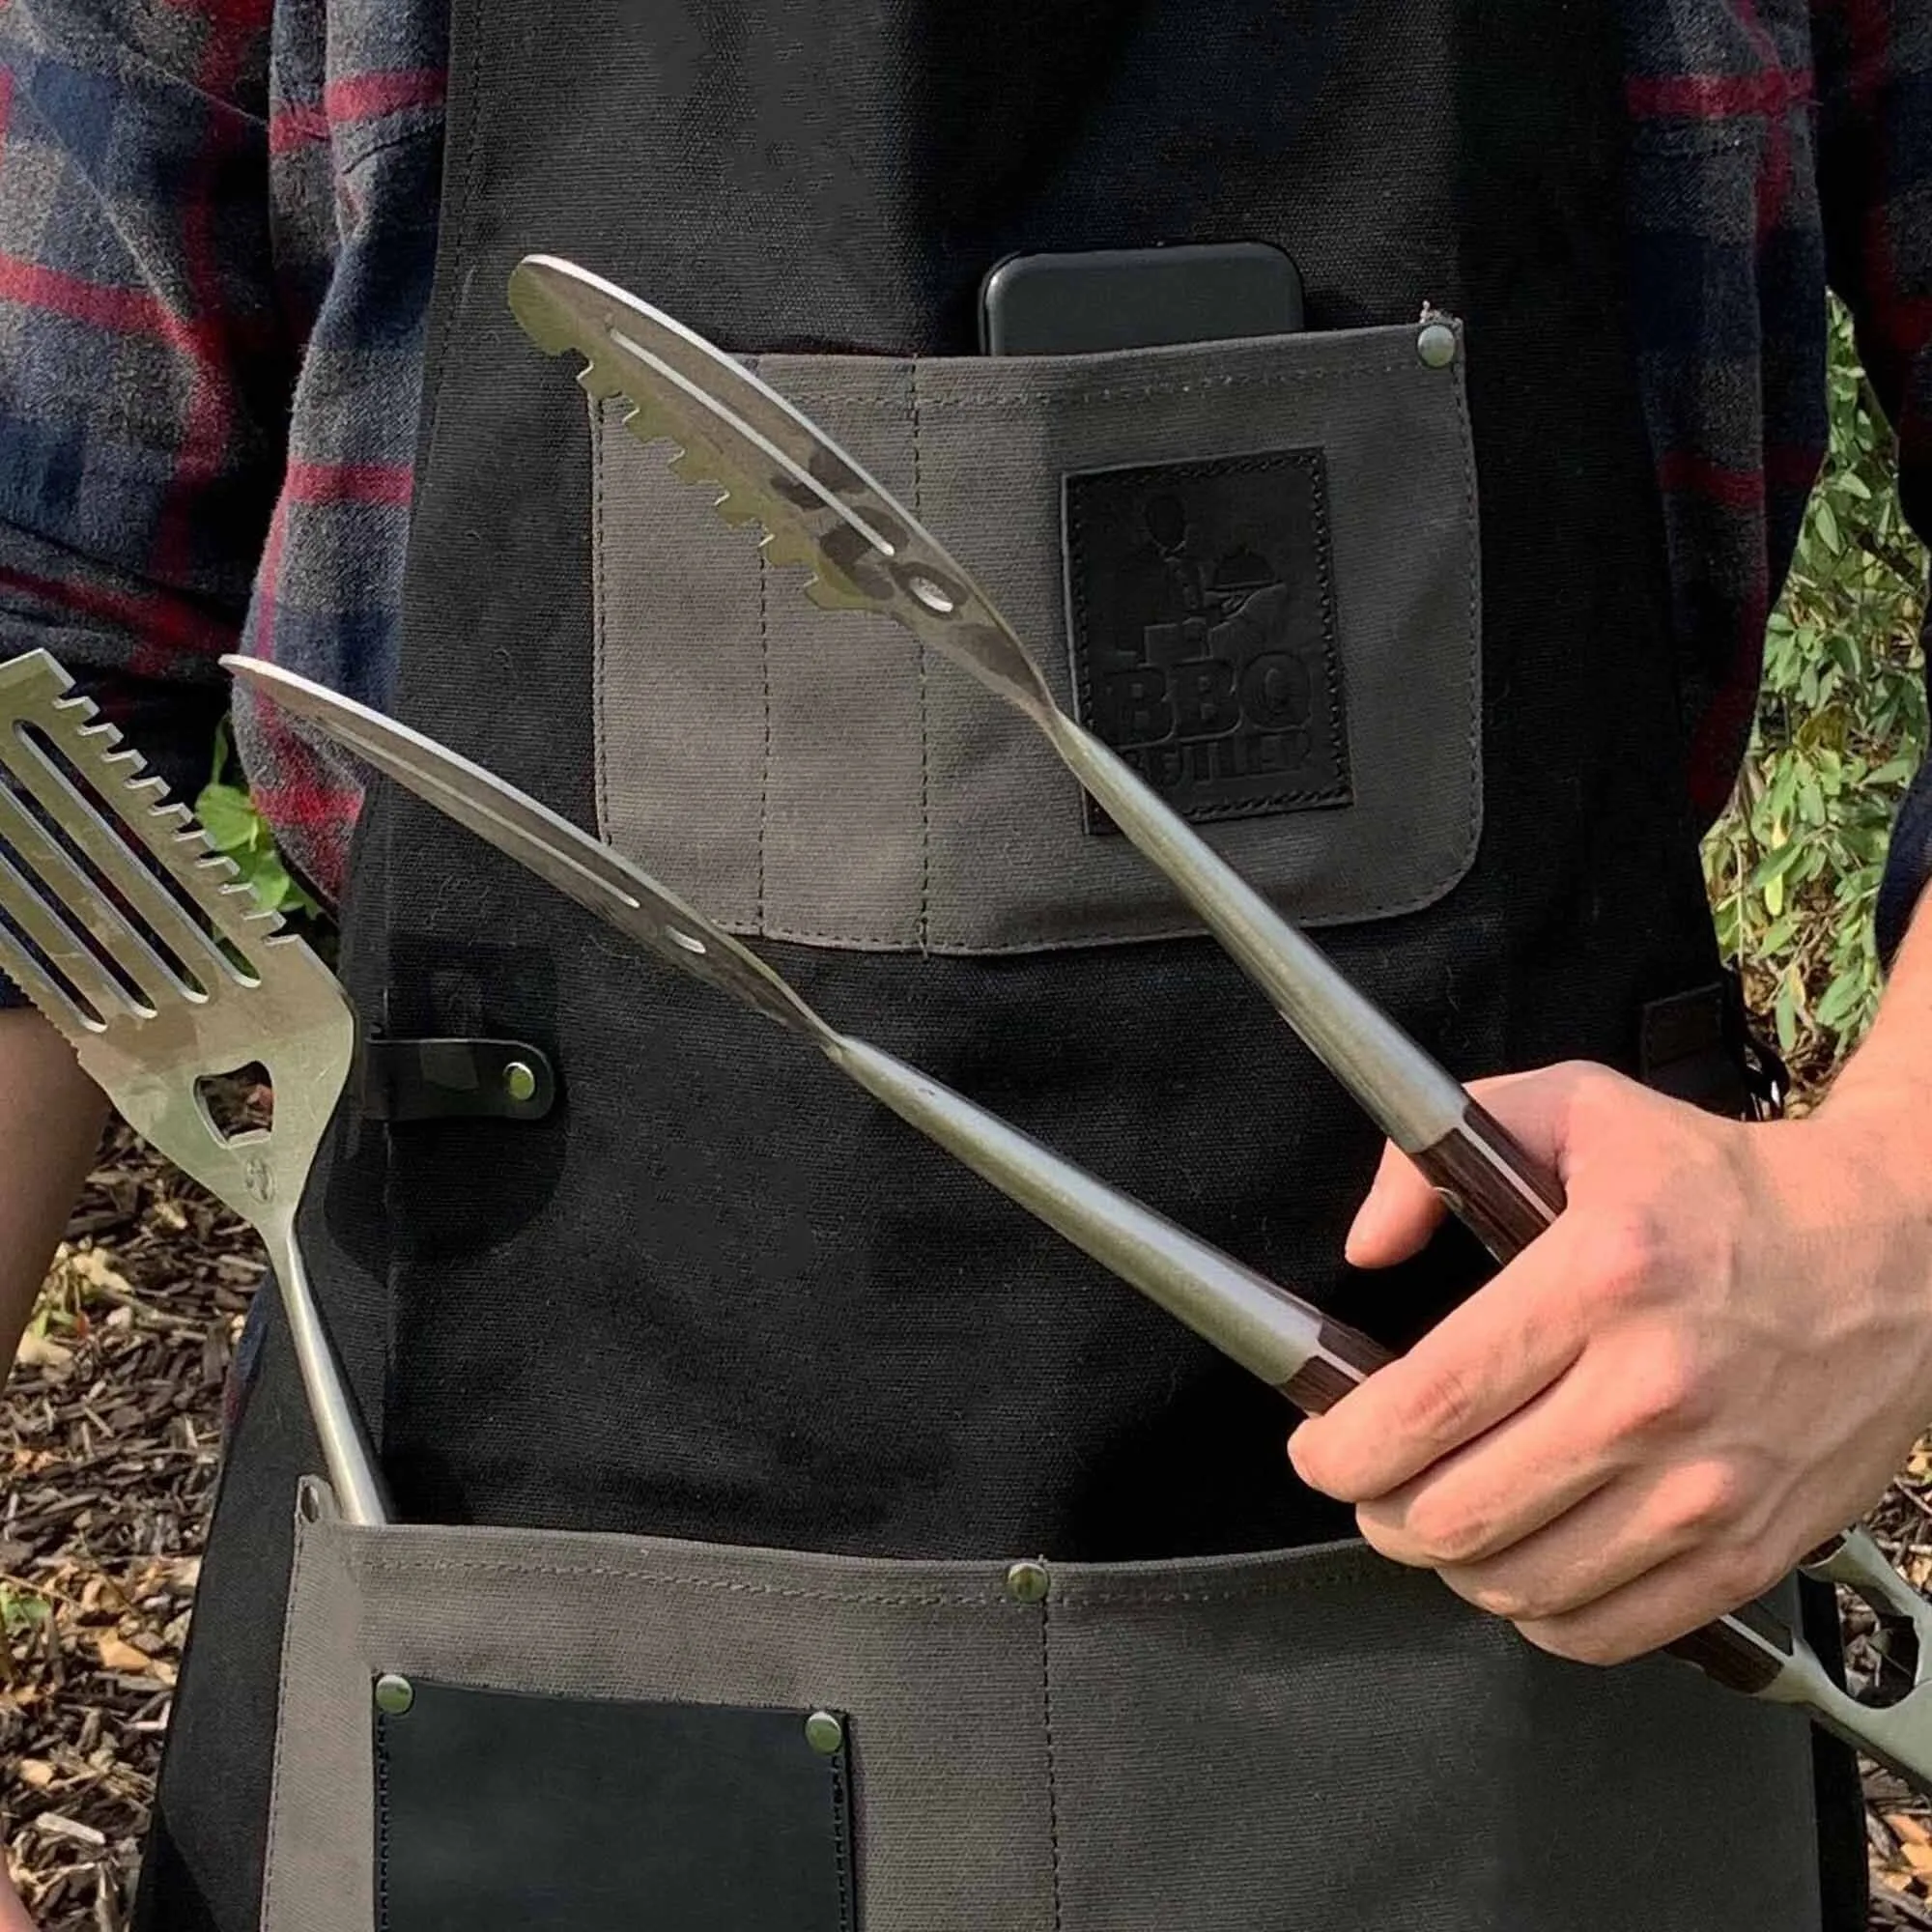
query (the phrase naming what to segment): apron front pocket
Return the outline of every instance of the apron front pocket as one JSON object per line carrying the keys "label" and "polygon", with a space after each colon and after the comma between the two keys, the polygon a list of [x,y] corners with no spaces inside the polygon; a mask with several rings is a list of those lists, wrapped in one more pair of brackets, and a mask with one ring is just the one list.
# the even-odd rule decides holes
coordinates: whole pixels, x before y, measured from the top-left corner
{"label": "apron front pocket", "polygon": [[313,1484],[298,1519],[282,1668],[264,1932],[647,1926],[659,1932],[1818,1932],[1817,1858],[1808,1730],[1792,1713],[1732,1695],[1666,1660],[1605,1672],[1557,1663],[1422,1573],[1396,1569],[1355,1542],[1263,1554],[1094,1565],[816,1554],[547,1529],[346,1525]]}
{"label": "apron front pocket", "polygon": [[[982,585],[1042,666],[1058,698],[1292,916],[1308,923],[1348,923],[1413,912],[1447,894],[1474,864],[1482,821],[1479,530],[1461,331],[1437,323],[1069,356],[901,358],[786,354],[748,359],[917,514]],[[1184,936],[1200,929],[1170,885],[1097,814],[1030,723],[881,616],[820,611],[802,596],[804,572],[769,564],[754,542],[623,427],[625,405],[605,404],[591,412],[597,802],[602,835],[736,931],[839,948],[988,955]]]}

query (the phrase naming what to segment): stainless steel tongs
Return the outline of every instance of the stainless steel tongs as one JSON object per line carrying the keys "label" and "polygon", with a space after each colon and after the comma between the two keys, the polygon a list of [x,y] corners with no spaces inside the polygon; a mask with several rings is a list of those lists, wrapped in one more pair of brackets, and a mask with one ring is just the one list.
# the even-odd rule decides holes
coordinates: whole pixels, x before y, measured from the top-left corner
{"label": "stainless steel tongs", "polygon": [[[762,960],[629,861],[494,774],[384,716],[276,667],[230,658],[235,673],[543,878],[673,968],[718,988],[817,1048],[839,1070],[1018,1204],[1311,1415],[1323,1412],[1390,1358],[1383,1348],[1052,1151],[1005,1121],[872,1044],[838,1031]],[[1794,1704],[1932,1793],[1932,1714],[1913,1696],[1888,1710],[1861,1704],[1833,1683],[1816,1655],[1770,1611],[1751,1606],[1672,1647],[1733,1689]],[[1858,1534],[1840,1551],[1841,1579],[1860,1586],[1911,1636],[1922,1607],[1867,1539]]]}
{"label": "stainless steel tongs", "polygon": [[1022,1207],[1309,1413],[1322,1412],[1390,1358],[1381,1347],[1057,1154],[1008,1122],[875,1045],[837,1030],[761,959],[633,863],[498,777],[407,726],[282,668],[240,658],[227,660],[239,676],[544,879],[672,968],[717,988],[813,1046],[840,1071]]}
{"label": "stainless steel tongs", "polygon": [[[716,508],[729,523],[760,523],[771,560],[807,566],[806,595],[826,608],[867,610],[891,618],[1025,716],[1130,841],[1159,869],[1302,1039],[1501,1262],[1512,1259],[1563,1210],[1563,1190],[1451,1076],[1381,1012],[1118,756],[1061,708],[1037,663],[964,568],[898,500],[775,389],[696,332],[611,284],[555,257],[530,256],[512,274],[510,303],[525,330],[546,351],[583,357],[579,382],[595,400],[621,396],[634,406],[628,423],[640,440],[677,445],[671,468],[688,481],[717,486]],[[1719,1681],[1747,1694],[1794,1703],[1918,1784],[1932,1784],[1932,1689],[1924,1676],[1932,1611],[1862,1530],[1851,1530],[1813,1555],[1807,1572],[1859,1592],[1878,1615],[1888,1676],[1863,1703],[1837,1687],[1804,1641],[1762,1606],[1748,1606],[1671,1647]]]}

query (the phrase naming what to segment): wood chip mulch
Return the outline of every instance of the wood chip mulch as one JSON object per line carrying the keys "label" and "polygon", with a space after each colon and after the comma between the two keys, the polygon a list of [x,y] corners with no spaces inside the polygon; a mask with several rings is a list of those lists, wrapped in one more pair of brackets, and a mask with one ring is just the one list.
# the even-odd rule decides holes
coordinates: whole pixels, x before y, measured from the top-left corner
{"label": "wood chip mulch", "polygon": [[[43,1932],[123,1932],[188,1618],[218,1453],[222,1388],[244,1313],[264,1266],[253,1233],[116,1128],[80,1204],[0,1410],[0,1455],[8,1471],[0,1512],[0,1831],[14,1877]],[[1932,1932],[1932,1807],[1886,1774],[1866,1768],[1867,1828],[1873,1881],[1872,1928]],[[1914,1582],[1932,1588],[1932,1440],[1927,1441],[1870,1523],[1882,1544]],[[1874,1668],[1861,1607],[1848,1606],[1853,1672]]]}
{"label": "wood chip mulch", "polygon": [[253,1233],[116,1129],[81,1201],[0,1408],[0,1455],[8,1471],[0,1515],[0,1825],[16,1886],[44,1932],[118,1932],[124,1927],[192,1597],[218,1451],[222,1385],[250,1293],[265,1269]]}

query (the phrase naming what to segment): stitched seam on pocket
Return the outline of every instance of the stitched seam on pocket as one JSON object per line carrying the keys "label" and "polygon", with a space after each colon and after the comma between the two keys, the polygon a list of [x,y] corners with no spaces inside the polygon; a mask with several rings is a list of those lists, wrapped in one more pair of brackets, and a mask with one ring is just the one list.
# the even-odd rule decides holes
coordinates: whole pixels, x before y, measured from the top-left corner
{"label": "stitched seam on pocket", "polygon": [[[411,1560],[371,1555],[361,1561],[363,1570],[402,1575],[482,1574],[557,1577],[583,1577],[691,1588],[713,1593],[794,1601],[896,1607],[999,1608],[1004,1599],[990,1585],[983,1596],[923,1591],[899,1593],[824,1590],[709,1577],[616,1566],[530,1564],[482,1559]],[[1065,1590],[1064,1605],[1070,1610],[1093,1606],[1150,1606],[1237,1602],[1336,1589],[1357,1581],[1368,1565],[1355,1562],[1348,1575],[1293,1576],[1225,1588],[1132,1591],[1089,1590],[1076,1580]]]}
{"label": "stitched seam on pocket", "polygon": [[[1020,390],[986,396],[923,396],[923,409],[992,410],[1042,406],[1083,406],[1100,402],[1138,401],[1202,394],[1219,390],[1282,388],[1338,381],[1355,381],[1366,375],[1414,376],[1418,365],[1410,357],[1379,364],[1350,363],[1277,372],[1244,372],[1191,380],[1083,390]],[[895,397],[843,394],[820,394],[785,389],[786,400],[798,408],[835,407],[884,410],[903,407]]]}
{"label": "stitched seam on pocket", "polygon": [[600,828],[611,826],[607,748],[610,730],[607,703],[608,610],[607,572],[610,539],[607,517],[608,493],[605,474],[609,460],[605,439],[591,436],[591,482],[594,535],[593,550],[593,677],[597,714],[594,721],[594,778],[597,822]]}
{"label": "stitched seam on pocket", "polygon": [[[930,920],[931,842],[930,774],[931,757],[928,687],[929,656],[923,639],[913,639],[917,657],[921,744],[921,810],[919,908],[916,929],[919,952],[929,951],[931,923]],[[918,359],[908,366],[908,388],[913,445],[914,518],[923,521],[923,429]]]}
{"label": "stitched seam on pocket", "polygon": [[1228,1604],[1307,1594],[1341,1588],[1360,1581],[1368,1572],[1364,1567],[1346,1575],[1275,1579],[1236,1588],[1145,1592],[1083,1591],[1076,1583],[1065,1594],[1062,1606],[1071,1612],[1090,1607],[1117,1608]]}
{"label": "stitched seam on pocket", "polygon": [[[1473,421],[1470,414],[1463,360],[1459,355],[1452,380],[1463,467],[1468,594],[1469,668],[1465,686],[1468,722],[1466,742],[1472,768],[1481,773],[1482,695],[1481,554]],[[1480,781],[1471,788],[1467,822],[1471,858],[1456,876],[1463,877],[1474,861],[1474,850],[1479,841],[1485,786]]]}
{"label": "stitched seam on pocket", "polygon": [[294,1545],[278,1670],[276,1733],[271,1775],[269,1816],[270,1822],[264,1867],[262,1897],[264,1924],[274,1908],[275,1863],[282,1820],[281,1801],[288,1736],[286,1715],[288,1707],[292,1628],[297,1612],[306,1547],[307,1521],[298,1506],[295,1513]]}
{"label": "stitched seam on pocket", "polygon": [[377,1824],[376,1917],[378,1932],[387,1932],[390,1925],[389,1896],[390,1819],[389,1772],[385,1723],[379,1719],[375,1725],[375,1775]]}
{"label": "stitched seam on pocket", "polygon": [[835,1860],[839,1898],[839,1920],[844,1932],[856,1932],[856,1918],[850,1839],[847,1785],[842,1753],[830,1760],[830,1775]]}
{"label": "stitched seam on pocket", "polygon": [[1351,799],[1353,791],[1346,725],[1347,681],[1340,658],[1338,594],[1334,580],[1326,463],[1320,450],[1311,450],[1301,459],[1311,477],[1321,611],[1324,664],[1333,688],[1340,696],[1330,711],[1331,748],[1341,778],[1331,794],[1338,799]]}
{"label": "stitched seam on pocket", "polygon": [[1039,1621],[1042,1690],[1042,1715],[1045,1760],[1054,1932],[1060,1932],[1063,1925],[1062,1848],[1058,1800],[1058,1772],[1053,1716],[1053,1687],[1050,1622],[1051,1606],[1050,1596],[1040,1603]]}
{"label": "stitched seam on pocket", "polygon": [[557,1577],[585,1577],[693,1588],[722,1594],[766,1597],[793,1601],[913,1607],[997,1607],[1002,1600],[992,1585],[981,1595],[955,1595],[945,1593],[875,1593],[807,1589],[611,1566],[527,1564],[504,1560],[466,1559],[411,1560],[371,1555],[361,1561],[363,1570],[402,1575],[482,1574]]}
{"label": "stitched seam on pocket", "polygon": [[[771,561],[762,544],[756,555],[759,580],[760,677],[762,709],[762,741],[760,757],[757,841],[756,925],[761,932],[766,924],[767,884],[767,848],[773,740],[773,714],[771,669],[770,598]],[[602,663],[598,667],[599,694],[606,688]],[[599,736],[600,763],[607,733],[600,724]]]}

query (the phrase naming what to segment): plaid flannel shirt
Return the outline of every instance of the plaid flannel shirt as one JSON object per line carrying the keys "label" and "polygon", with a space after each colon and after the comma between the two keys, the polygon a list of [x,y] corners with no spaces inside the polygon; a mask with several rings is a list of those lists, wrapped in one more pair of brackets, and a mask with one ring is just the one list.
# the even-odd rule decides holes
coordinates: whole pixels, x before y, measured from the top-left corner
{"label": "plaid flannel shirt", "polygon": [[[87,678],[177,783],[195,783],[225,692],[213,660],[239,645],[382,705],[394,665],[440,169],[446,0],[0,0],[0,657],[43,644]],[[1630,223],[1642,390],[1665,515],[1679,644],[1695,713],[1692,789],[1713,815],[1732,784],[1758,692],[1763,637],[1825,448],[1826,279],[1856,310],[1865,362],[1898,432],[1905,505],[1921,533],[1932,521],[1932,0],[1623,0],[1633,150]],[[353,775],[251,713],[239,718],[252,785],[286,852],[326,894],[339,886],[357,797]],[[1898,821],[1881,906],[1882,936],[1895,941],[1932,866],[1932,777],[1922,777]]]}

